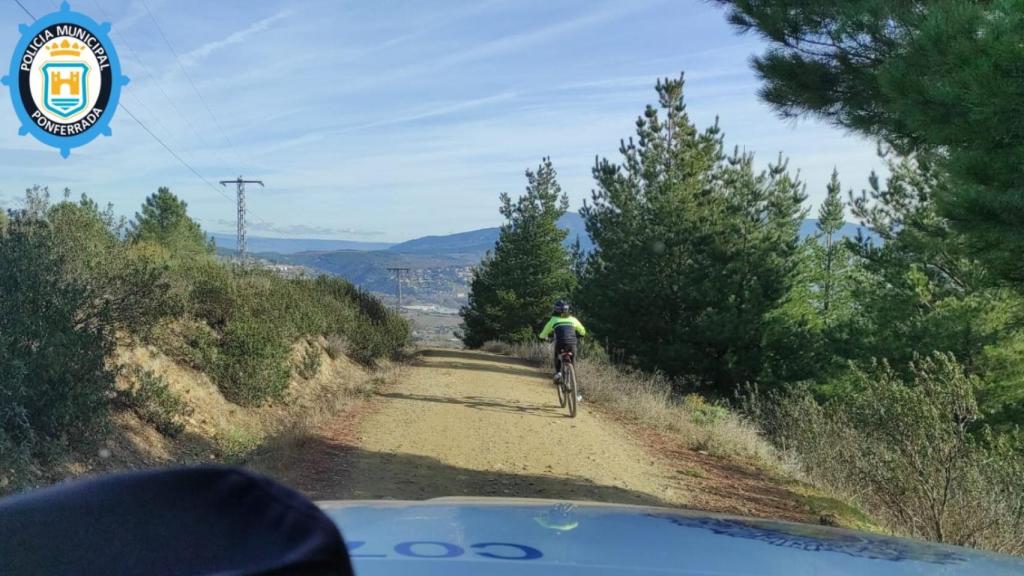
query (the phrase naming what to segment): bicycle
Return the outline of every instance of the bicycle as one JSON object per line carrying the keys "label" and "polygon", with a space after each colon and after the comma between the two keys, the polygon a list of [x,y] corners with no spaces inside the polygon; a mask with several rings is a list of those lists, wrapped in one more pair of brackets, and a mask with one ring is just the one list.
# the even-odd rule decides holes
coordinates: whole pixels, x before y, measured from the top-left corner
{"label": "bicycle", "polygon": [[570,417],[576,417],[577,411],[577,405],[578,389],[573,360],[573,353],[569,351],[561,352],[560,358],[561,360],[561,378],[556,384],[560,407],[564,408],[568,403],[569,413]]}

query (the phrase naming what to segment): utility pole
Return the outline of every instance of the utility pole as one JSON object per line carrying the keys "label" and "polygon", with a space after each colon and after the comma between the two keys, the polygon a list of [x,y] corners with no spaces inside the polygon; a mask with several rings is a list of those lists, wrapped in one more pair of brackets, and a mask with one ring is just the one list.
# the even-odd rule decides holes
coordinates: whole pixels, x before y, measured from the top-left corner
{"label": "utility pole", "polygon": [[408,268],[393,267],[387,269],[390,271],[395,272],[396,276],[397,294],[397,310],[400,314],[401,310],[402,296],[402,274],[411,270]]}
{"label": "utility pole", "polygon": [[220,181],[221,185],[235,184],[237,195],[237,230],[236,249],[239,260],[244,263],[246,259],[246,221],[245,184],[258,184],[264,188],[263,182],[259,180],[244,180],[241,175],[235,180],[224,180]]}

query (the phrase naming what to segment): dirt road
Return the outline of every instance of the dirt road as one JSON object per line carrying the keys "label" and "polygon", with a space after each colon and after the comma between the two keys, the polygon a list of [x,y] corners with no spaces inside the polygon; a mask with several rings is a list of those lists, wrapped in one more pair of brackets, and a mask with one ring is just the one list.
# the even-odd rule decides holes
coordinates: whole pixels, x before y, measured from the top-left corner
{"label": "dirt road", "polygon": [[[506,357],[468,351],[430,350],[423,352],[397,383],[378,393],[358,414],[341,418],[332,426],[302,439],[289,449],[289,460],[278,475],[315,499],[421,499],[445,496],[504,496],[586,500],[705,508],[798,519],[805,512],[794,510],[791,495],[774,489],[748,471],[712,462],[695,478],[692,466],[703,456],[677,454],[670,460],[640,442],[651,443],[651,437],[628,431],[608,417],[603,417],[584,401],[577,419],[568,418],[566,410],[558,408],[556,394],[550,381],[533,368]],[[679,459],[692,458],[684,466]]]}

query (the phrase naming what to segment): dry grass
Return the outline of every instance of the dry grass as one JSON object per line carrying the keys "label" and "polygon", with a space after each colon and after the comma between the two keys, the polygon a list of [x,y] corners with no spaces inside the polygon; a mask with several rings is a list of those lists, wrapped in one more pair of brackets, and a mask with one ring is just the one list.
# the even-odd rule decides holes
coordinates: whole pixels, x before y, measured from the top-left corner
{"label": "dry grass", "polygon": [[271,430],[257,442],[237,454],[237,461],[266,474],[276,477],[286,477],[293,456],[294,448],[299,446],[314,433],[381,389],[393,384],[401,377],[401,365],[382,364],[377,367],[354,378],[342,378],[336,377],[323,380],[317,389],[307,394],[304,399],[291,405],[286,416],[274,422]]}
{"label": "dry grass", "polygon": [[326,351],[332,360],[338,359],[345,355],[348,349],[348,343],[344,336],[333,334],[326,338]]}
{"label": "dry grass", "polygon": [[[150,347],[121,350],[116,361],[128,366],[134,366],[151,371],[167,383],[168,387],[189,406],[189,415],[183,419],[184,432],[179,439],[169,439],[142,429],[147,426],[133,418],[118,416],[116,438],[111,448],[112,455],[103,461],[84,462],[75,468],[80,473],[90,468],[108,470],[138,468],[155,465],[217,461],[233,463],[250,463],[255,453],[269,457],[273,451],[263,447],[278,444],[280,438],[304,433],[321,426],[382,386],[398,378],[400,367],[384,362],[372,370],[351,361],[343,354],[333,359],[330,355],[331,341],[320,338],[297,344],[293,350],[293,358],[319,355],[319,368],[307,378],[292,377],[284,402],[254,407],[242,407],[228,401],[206,374],[175,361]],[[122,389],[127,383],[118,383]]]}
{"label": "dry grass", "polygon": [[[744,461],[777,475],[793,478],[798,469],[794,462],[779,451],[762,436],[754,424],[723,405],[708,402],[701,396],[693,394],[683,397],[673,396],[670,382],[664,377],[616,367],[598,359],[588,359],[584,356],[576,366],[583,393],[587,399],[607,408],[617,415],[628,420],[672,435],[682,440],[691,449],[714,455]],[[550,346],[542,344],[522,344],[486,343],[483,349],[524,359],[539,366],[547,366],[551,361]]]}

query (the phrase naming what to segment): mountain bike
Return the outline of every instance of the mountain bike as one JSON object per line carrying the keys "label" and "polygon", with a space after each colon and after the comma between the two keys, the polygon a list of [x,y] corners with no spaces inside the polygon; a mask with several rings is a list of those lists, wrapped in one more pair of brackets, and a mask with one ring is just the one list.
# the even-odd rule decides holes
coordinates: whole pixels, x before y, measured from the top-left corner
{"label": "mountain bike", "polygon": [[573,361],[573,356],[572,352],[566,351],[561,353],[560,357],[561,361],[561,378],[556,385],[559,401],[559,405],[564,408],[568,403],[569,413],[570,417],[575,417],[577,413],[577,400],[578,390],[577,383]]}

